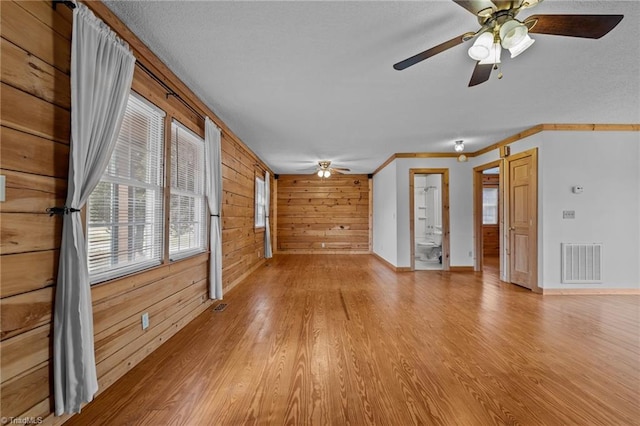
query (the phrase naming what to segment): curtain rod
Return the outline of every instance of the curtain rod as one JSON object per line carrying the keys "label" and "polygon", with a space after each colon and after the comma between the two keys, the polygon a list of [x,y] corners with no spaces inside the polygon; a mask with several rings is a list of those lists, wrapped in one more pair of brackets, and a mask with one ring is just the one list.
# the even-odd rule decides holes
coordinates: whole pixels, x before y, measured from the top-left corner
{"label": "curtain rod", "polygon": [[[204,121],[205,117],[187,102],[177,93],[162,80],[155,75],[152,71],[143,64],[140,61],[136,60],[136,65],[137,65],[154,80],[167,90],[166,97],[173,96],[186,107],[191,111],[198,117]],[[75,9],[76,5],[74,1],[68,0],[52,0],[53,9],[55,10],[57,5],[60,4],[67,6],[71,9]]]}
{"label": "curtain rod", "polygon": [[76,5],[74,1],[66,0],[52,0],[53,9],[55,10],[58,4],[61,4],[66,6],[71,9],[75,9],[76,7]]}
{"label": "curtain rod", "polygon": [[173,96],[180,102],[197,116],[204,121],[206,117],[204,116],[194,108],[177,93],[162,80],[158,77],[148,68],[144,64],[137,60],[136,61],[136,65],[138,66],[154,80],[167,90],[166,97]]}

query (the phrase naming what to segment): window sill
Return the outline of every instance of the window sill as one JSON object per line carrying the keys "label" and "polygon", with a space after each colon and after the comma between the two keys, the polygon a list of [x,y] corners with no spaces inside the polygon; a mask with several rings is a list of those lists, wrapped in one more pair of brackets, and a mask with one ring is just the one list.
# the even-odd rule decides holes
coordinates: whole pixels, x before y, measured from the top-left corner
{"label": "window sill", "polygon": [[[92,290],[105,286],[115,285],[119,283],[127,282],[127,287],[137,287],[141,285],[140,283],[148,283],[154,281],[154,274],[160,278],[166,273],[161,271],[166,268],[173,267],[184,262],[198,262],[198,257],[205,257],[207,260],[209,256],[209,251],[204,251],[187,258],[183,258],[149,267],[148,268],[117,277],[112,278],[104,281],[92,283]],[[93,300],[94,304],[98,300]]]}
{"label": "window sill", "polygon": [[208,250],[199,248],[201,249],[198,249],[190,250],[169,255],[169,262],[174,262],[187,259],[201,254],[204,253],[208,253]]}

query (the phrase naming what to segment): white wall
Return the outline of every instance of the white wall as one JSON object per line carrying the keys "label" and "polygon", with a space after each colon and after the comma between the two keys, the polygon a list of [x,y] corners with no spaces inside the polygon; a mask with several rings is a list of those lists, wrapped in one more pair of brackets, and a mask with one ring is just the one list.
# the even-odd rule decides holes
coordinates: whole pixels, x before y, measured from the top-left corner
{"label": "white wall", "polygon": [[[512,154],[538,147],[538,248],[539,288],[640,288],[640,132],[545,131],[511,144]],[[397,159],[374,176],[374,251],[398,267],[410,266],[409,203],[409,168],[449,168],[449,175],[451,266],[472,266],[474,259],[468,253],[473,250],[473,168],[500,158],[496,150],[472,159],[467,163],[459,163],[453,158]],[[562,242],[603,242],[603,284],[561,284],[560,246]],[[575,210],[576,218],[572,220],[562,219],[562,210]],[[379,214],[385,214],[384,229],[377,229],[376,222]],[[572,194],[571,189],[575,185],[584,186],[584,193],[579,195]],[[391,211],[397,212],[397,220],[392,219]]]}
{"label": "white wall", "polygon": [[373,252],[386,260],[397,267],[397,215],[396,176],[396,167],[395,160],[373,176]]}
{"label": "white wall", "polygon": [[[539,262],[538,285],[543,288],[640,288],[640,177],[640,132],[629,132],[545,131],[511,144],[512,154],[538,147],[538,234]],[[561,246],[562,242],[573,243],[603,242],[603,284],[561,284]],[[472,159],[472,167],[490,162],[498,158],[496,151]],[[576,219],[562,219],[562,210],[575,210]],[[578,195],[571,193],[571,187],[576,185],[584,186],[584,192]]]}
{"label": "white wall", "polygon": [[[604,287],[619,288],[640,287],[640,277],[637,266],[640,261],[640,242],[637,237],[640,226],[640,211],[638,205],[640,182],[640,166],[637,153],[640,148],[639,133],[629,132],[610,134],[602,132],[545,132],[544,137],[544,156],[540,164],[540,171],[545,181],[545,189],[542,194],[543,206],[543,260],[545,267],[542,275],[544,288],[556,288],[570,286],[561,282],[561,256],[560,243],[565,242],[587,243],[594,242],[603,243],[603,269]],[[574,210],[577,218],[570,220],[562,219],[562,210]],[[583,194],[572,194],[571,189],[576,184],[584,187]]]}

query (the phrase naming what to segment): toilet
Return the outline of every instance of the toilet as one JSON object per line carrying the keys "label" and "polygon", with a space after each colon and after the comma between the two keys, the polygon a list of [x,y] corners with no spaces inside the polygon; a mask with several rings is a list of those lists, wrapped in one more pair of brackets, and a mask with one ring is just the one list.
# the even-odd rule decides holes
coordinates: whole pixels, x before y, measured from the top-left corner
{"label": "toilet", "polygon": [[417,252],[419,259],[425,261],[434,260],[438,260],[441,254],[442,240],[442,232],[440,228],[438,228],[432,233],[427,234],[427,238],[426,241],[417,242]]}

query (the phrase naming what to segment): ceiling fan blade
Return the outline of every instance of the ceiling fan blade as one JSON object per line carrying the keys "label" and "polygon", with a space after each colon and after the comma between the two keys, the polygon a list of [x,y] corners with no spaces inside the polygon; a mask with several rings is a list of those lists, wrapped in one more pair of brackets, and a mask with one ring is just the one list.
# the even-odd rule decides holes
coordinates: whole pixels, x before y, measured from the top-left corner
{"label": "ceiling fan blade", "polygon": [[431,57],[446,50],[456,46],[462,43],[464,34],[463,34],[429,49],[424,51],[404,60],[397,63],[393,65],[393,68],[397,70],[403,70],[407,68]]}
{"label": "ceiling fan blade", "polygon": [[486,82],[489,78],[494,65],[492,64],[480,64],[480,62],[477,62],[472,75],[471,79],[469,83],[469,87],[475,86],[482,83]]}
{"label": "ceiling fan blade", "polygon": [[534,33],[565,36],[598,39],[605,35],[613,29],[623,19],[623,15],[532,15],[525,20],[525,24],[536,22],[528,32]]}
{"label": "ceiling fan blade", "polygon": [[338,171],[348,172],[351,171],[351,170],[347,168],[334,167],[331,169]]}

